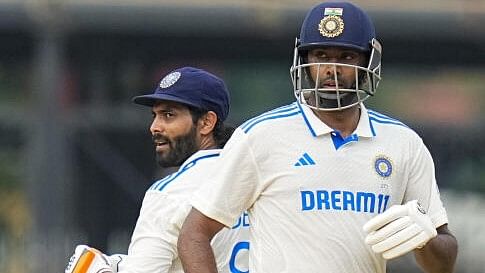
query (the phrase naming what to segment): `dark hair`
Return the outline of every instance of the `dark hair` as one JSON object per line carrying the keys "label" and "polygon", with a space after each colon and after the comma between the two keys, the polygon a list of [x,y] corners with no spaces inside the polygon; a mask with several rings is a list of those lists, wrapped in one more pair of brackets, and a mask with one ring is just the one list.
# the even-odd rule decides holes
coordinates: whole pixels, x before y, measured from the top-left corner
{"label": "dark hair", "polygon": [[[213,132],[213,136],[217,146],[217,148],[223,148],[226,143],[229,139],[233,133],[235,129],[234,127],[225,125],[224,122],[219,119],[218,119],[214,127]],[[197,108],[188,106],[189,110],[192,117],[192,120],[194,124],[196,124],[198,120],[208,112],[207,110]]]}

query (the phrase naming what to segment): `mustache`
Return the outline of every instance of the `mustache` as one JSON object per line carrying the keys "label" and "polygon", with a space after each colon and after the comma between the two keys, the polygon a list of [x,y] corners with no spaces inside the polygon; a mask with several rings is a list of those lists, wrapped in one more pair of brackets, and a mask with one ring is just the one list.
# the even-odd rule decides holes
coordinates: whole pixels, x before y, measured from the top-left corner
{"label": "mustache", "polygon": [[345,81],[340,77],[342,76],[337,75],[337,77],[336,77],[332,75],[331,75],[329,76],[328,76],[324,78],[319,78],[319,84],[323,84],[327,82],[343,83]]}
{"label": "mustache", "polygon": [[152,135],[152,141],[155,142],[169,142],[169,143],[171,142],[169,138],[159,133],[156,133]]}

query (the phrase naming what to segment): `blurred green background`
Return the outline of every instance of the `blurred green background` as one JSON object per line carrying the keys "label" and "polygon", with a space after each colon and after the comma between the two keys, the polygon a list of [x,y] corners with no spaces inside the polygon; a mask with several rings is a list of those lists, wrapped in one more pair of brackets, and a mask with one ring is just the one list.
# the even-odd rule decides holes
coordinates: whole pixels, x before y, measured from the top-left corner
{"label": "blurred green background", "polygon": [[[292,60],[294,42],[305,14],[318,1],[222,0],[165,1],[143,0],[136,1],[0,0],[0,273],[61,272],[77,244],[86,243],[108,253],[126,252],[145,190],[151,183],[169,172],[156,166],[148,128],[151,121],[150,109],[131,104],[130,97],[150,92],[165,73],[182,66],[194,66],[206,69],[224,78],[231,92],[232,105],[229,124],[238,125],[251,116],[293,100],[289,70]],[[368,11],[375,22],[378,36],[383,45],[383,79],[376,95],[366,103],[373,108],[402,120],[421,135],[434,157],[442,198],[448,210],[451,230],[458,236],[460,250],[456,273],[484,273],[485,233],[481,231],[485,221],[485,128],[484,124],[485,102],[485,0],[457,0],[353,1]],[[419,272],[410,255],[390,262],[388,272]]]}

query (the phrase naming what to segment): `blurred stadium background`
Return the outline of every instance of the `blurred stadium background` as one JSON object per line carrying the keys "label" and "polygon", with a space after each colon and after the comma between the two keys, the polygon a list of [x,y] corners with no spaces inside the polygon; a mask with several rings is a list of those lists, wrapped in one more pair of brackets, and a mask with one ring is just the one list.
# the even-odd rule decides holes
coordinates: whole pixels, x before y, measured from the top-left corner
{"label": "blurred stadium background", "polygon": [[[104,0],[0,0],[0,273],[61,272],[76,244],[87,243],[109,253],[126,251],[145,189],[155,180],[168,172],[156,166],[148,131],[151,115],[149,110],[132,104],[129,99],[135,95],[150,92],[162,74],[180,66],[190,65],[205,68],[223,77],[230,88],[233,106],[228,122],[238,126],[245,118],[293,99],[289,74],[294,41],[306,11],[319,1],[227,0]],[[384,48],[383,79],[377,95],[368,104],[405,122],[421,134],[434,156],[442,195],[449,212],[450,227],[459,239],[460,249],[456,273],[484,273],[485,226],[485,80],[485,0],[370,0],[354,1],[371,13]],[[389,263],[389,273],[419,272],[410,255]]]}

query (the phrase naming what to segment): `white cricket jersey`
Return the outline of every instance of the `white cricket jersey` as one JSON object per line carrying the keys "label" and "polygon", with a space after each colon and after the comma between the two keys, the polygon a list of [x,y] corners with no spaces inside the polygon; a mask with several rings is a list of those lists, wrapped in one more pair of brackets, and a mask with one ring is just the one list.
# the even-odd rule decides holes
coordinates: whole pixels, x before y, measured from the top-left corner
{"label": "white cricket jersey", "polygon": [[[191,208],[189,200],[194,191],[202,186],[200,176],[215,164],[221,150],[201,150],[194,154],[184,162],[178,171],[154,183],[145,194],[141,210],[132,237],[127,255],[120,265],[118,272],[129,273],[143,273],[184,272],[177,252],[177,241],[181,227]],[[239,219],[235,218],[233,228],[225,228],[212,240],[212,244],[219,272],[237,272],[248,271],[248,251],[249,247],[248,220],[244,215]],[[237,269],[241,271],[233,271]]]}
{"label": "white cricket jersey", "polygon": [[217,168],[212,170],[207,186],[196,192],[191,204],[207,216],[229,226],[246,209],[249,213],[251,241],[250,273],[293,273],[298,272],[315,273],[319,272],[332,273],[385,273],[386,261],[365,244],[363,226],[367,221],[395,204],[403,204],[416,198],[428,212],[436,228],[448,222],[447,215],[440,199],[434,173],[434,163],[422,140],[415,132],[399,121],[361,106],[360,120],[354,133],[343,140],[340,134],[321,122],[307,106],[294,103],[265,113],[246,122],[237,129],[221,153]]}

